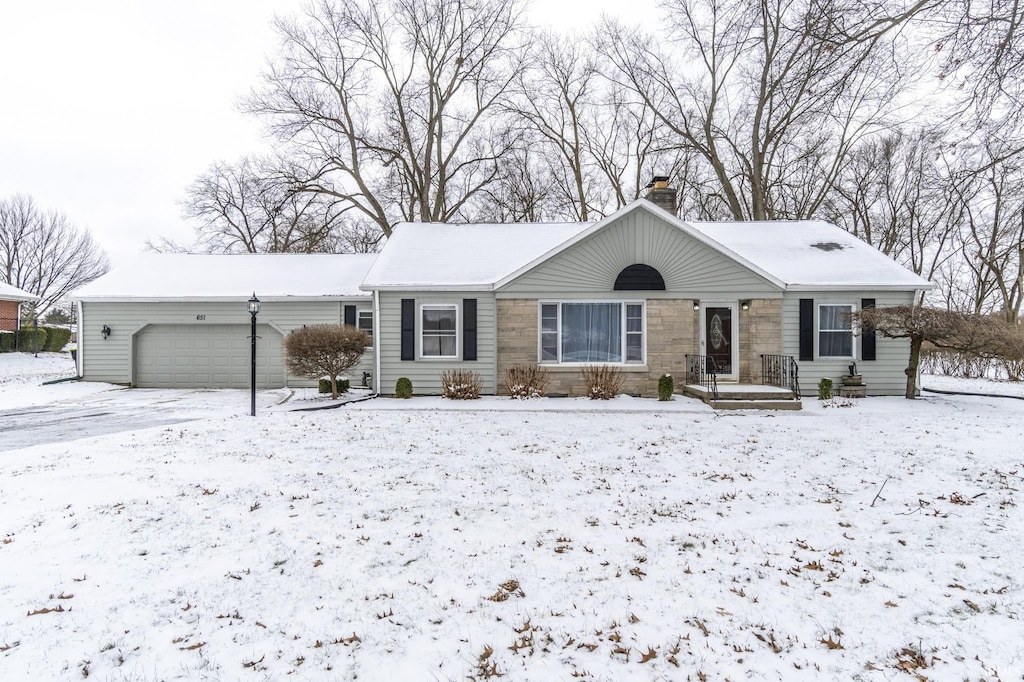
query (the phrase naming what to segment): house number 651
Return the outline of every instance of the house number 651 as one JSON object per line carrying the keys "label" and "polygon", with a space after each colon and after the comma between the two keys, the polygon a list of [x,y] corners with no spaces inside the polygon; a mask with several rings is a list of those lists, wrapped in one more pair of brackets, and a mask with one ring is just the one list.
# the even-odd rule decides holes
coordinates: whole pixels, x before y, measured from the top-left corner
{"label": "house number 651", "polygon": [[198,314],[196,317],[197,320],[202,321],[206,319],[206,315],[204,314]]}

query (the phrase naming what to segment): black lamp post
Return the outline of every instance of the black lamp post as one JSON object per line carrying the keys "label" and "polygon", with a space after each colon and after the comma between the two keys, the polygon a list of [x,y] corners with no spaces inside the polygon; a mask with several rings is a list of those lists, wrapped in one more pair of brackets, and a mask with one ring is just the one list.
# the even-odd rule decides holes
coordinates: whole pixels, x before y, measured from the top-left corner
{"label": "black lamp post", "polygon": [[256,319],[261,307],[260,301],[256,296],[254,292],[252,297],[248,300],[247,309],[251,316],[251,416],[255,416],[256,412]]}

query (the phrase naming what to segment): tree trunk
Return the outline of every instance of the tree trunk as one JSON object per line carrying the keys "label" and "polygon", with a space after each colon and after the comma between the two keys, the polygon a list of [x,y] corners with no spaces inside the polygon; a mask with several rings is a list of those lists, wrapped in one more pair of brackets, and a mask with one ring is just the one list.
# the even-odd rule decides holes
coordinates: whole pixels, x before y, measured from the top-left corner
{"label": "tree trunk", "polygon": [[911,340],[909,360],[909,364],[905,371],[907,377],[905,398],[909,399],[915,399],[917,392],[917,379],[920,360],[921,349],[923,344],[923,335],[919,334],[912,334],[910,338]]}

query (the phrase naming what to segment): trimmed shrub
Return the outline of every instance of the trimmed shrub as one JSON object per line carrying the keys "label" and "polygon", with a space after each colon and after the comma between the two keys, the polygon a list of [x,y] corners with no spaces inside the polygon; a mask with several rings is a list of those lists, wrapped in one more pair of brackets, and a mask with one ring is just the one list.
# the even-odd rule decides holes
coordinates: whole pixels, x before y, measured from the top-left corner
{"label": "trimmed shrub", "polygon": [[[23,327],[18,332],[18,351],[27,352],[44,351],[46,347],[47,331],[47,327]],[[35,335],[38,331],[38,337]]]}
{"label": "trimmed shrub", "polygon": [[[331,383],[330,379],[321,378],[318,383],[318,392],[321,394],[331,393]],[[337,379],[337,385],[338,393],[344,393],[348,391],[350,387],[350,381],[347,379]]]}
{"label": "trimmed shrub", "polygon": [[406,399],[411,398],[413,394],[413,386],[411,380],[405,377],[401,377],[396,381],[395,390],[395,397]]}
{"label": "trimmed shrub", "polygon": [[506,368],[503,372],[502,381],[504,388],[512,399],[526,399],[543,397],[547,382],[547,373],[545,369],[536,365],[515,365]]}
{"label": "trimmed shrub", "polygon": [[318,380],[324,376],[328,377],[332,385],[331,398],[338,398],[338,377],[359,362],[368,343],[368,336],[365,332],[354,327],[336,324],[319,324],[306,326],[291,331],[284,341],[287,368],[292,375]]}
{"label": "trimmed shrub", "polygon": [[625,380],[618,367],[599,365],[587,365],[581,369],[587,392],[587,396],[592,399],[607,400],[613,398],[620,393]]}
{"label": "trimmed shrub", "polygon": [[819,381],[818,388],[818,398],[823,401],[830,400],[833,396],[833,381],[829,378],[823,378]]}
{"label": "trimmed shrub", "polygon": [[440,376],[442,385],[442,397],[455,400],[467,400],[479,398],[482,385],[482,378],[479,373],[467,370],[456,369],[442,372]]}
{"label": "trimmed shrub", "polygon": [[70,329],[63,327],[58,327],[46,326],[47,335],[45,349],[48,352],[61,352],[72,336]]}
{"label": "trimmed shrub", "polygon": [[15,347],[16,336],[14,332],[6,331],[0,331],[0,352],[10,352],[14,351]]}
{"label": "trimmed shrub", "polygon": [[670,374],[666,374],[659,378],[658,385],[658,395],[660,401],[668,401],[672,400],[674,389],[674,380]]}

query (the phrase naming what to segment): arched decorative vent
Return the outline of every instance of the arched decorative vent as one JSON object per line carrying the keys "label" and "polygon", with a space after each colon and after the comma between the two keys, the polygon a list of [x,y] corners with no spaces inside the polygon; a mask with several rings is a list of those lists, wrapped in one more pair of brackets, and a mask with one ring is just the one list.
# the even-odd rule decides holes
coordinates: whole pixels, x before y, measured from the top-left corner
{"label": "arched decorative vent", "polygon": [[627,267],[620,272],[614,284],[614,291],[632,291],[641,290],[664,291],[666,287],[662,275],[653,267],[643,264],[635,264]]}

